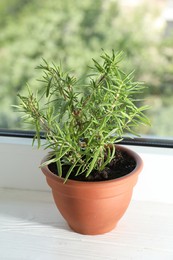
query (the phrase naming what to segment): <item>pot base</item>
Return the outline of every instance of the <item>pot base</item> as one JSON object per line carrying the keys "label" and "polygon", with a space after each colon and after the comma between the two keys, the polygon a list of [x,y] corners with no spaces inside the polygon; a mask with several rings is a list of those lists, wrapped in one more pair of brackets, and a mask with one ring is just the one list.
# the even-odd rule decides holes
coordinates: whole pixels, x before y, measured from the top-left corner
{"label": "pot base", "polygon": [[84,235],[101,235],[109,232],[116,228],[117,224],[112,226],[113,225],[109,226],[105,226],[107,227],[99,230],[97,229],[98,230],[91,229],[93,230],[89,230],[86,226],[86,228],[77,227],[73,227],[68,224],[68,225],[70,228],[72,230],[77,233]]}

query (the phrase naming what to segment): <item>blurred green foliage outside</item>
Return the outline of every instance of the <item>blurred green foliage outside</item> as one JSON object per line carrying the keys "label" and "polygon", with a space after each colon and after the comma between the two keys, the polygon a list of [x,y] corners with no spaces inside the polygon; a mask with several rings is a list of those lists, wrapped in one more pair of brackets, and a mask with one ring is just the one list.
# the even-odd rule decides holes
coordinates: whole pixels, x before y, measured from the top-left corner
{"label": "blurred green foliage outside", "polygon": [[159,28],[155,26],[155,22],[160,14],[160,10],[152,8],[146,5],[139,6],[130,11],[121,8],[120,1],[88,0],[83,1],[77,0],[1,0],[0,5],[0,119],[0,128],[17,129],[24,129],[25,126],[21,125],[20,116],[13,112],[12,104],[18,104],[16,93],[25,91],[27,83],[36,89],[41,86],[36,79],[41,77],[35,67],[41,63],[43,58],[50,62],[58,64],[62,63],[65,70],[69,70],[76,75],[81,77],[88,72],[88,65],[92,65],[92,58],[98,57],[101,53],[101,48],[108,52],[114,49],[118,51],[123,50],[127,61],[123,63],[124,70],[129,71],[135,69],[136,80],[145,81],[148,87],[145,96],[146,102],[153,107],[148,113],[151,119],[152,128],[147,128],[141,129],[143,134],[159,136],[173,136],[173,122],[169,119],[173,112],[173,37],[164,37],[164,26]]}

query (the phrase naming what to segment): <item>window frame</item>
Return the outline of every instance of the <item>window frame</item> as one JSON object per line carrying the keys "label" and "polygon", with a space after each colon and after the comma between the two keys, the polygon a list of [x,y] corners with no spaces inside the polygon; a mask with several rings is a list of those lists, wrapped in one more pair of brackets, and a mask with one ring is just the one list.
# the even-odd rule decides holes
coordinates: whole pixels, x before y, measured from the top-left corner
{"label": "window frame", "polygon": [[[144,146],[152,147],[169,148],[173,148],[173,139],[169,138],[164,138],[145,136],[147,137],[132,137],[134,138],[124,137],[124,139],[119,143],[125,145]],[[33,138],[35,134],[35,131],[16,130],[0,129],[0,136],[26,138]],[[44,139],[43,133],[41,136],[42,139]]]}

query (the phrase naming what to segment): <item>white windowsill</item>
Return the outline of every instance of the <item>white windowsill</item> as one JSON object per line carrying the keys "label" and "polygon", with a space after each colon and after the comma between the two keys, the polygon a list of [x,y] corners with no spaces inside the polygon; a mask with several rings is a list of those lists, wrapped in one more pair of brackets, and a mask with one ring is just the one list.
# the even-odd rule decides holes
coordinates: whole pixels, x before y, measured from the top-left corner
{"label": "white windowsill", "polygon": [[75,233],[71,231],[56,209],[51,196],[50,192],[44,192],[13,190],[0,190],[0,197],[0,259],[5,260],[70,260],[103,260],[107,259],[130,260],[173,260],[173,204],[146,202],[137,201],[133,200],[124,216],[120,221],[115,229],[109,233],[103,235],[93,236],[86,236]]}
{"label": "white windowsill", "polygon": [[0,180],[0,259],[5,260],[28,260],[32,259],[51,260],[58,259],[62,260],[75,259],[115,259],[122,260],[131,259],[136,260],[141,259],[148,260],[173,260],[173,191],[172,187],[173,179],[173,150],[164,148],[137,147],[131,146],[128,147],[138,152],[144,160],[144,169],[134,190],[132,201],[125,215],[120,221],[117,227],[111,232],[107,234],[98,236],[85,236],[72,232],[60,215],[53,202],[52,196],[46,183],[45,178],[38,167],[39,163],[46,152],[42,150],[38,151],[36,147],[32,148],[30,139],[0,137],[0,149],[1,153],[0,160],[1,165]]}

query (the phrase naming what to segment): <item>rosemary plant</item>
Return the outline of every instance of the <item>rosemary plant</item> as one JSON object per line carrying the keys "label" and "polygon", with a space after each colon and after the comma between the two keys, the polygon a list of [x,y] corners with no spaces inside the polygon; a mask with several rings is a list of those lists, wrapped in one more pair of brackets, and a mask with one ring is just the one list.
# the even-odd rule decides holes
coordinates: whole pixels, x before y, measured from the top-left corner
{"label": "rosemary plant", "polygon": [[[65,182],[68,178],[75,167],[77,175],[84,173],[87,178],[93,170],[102,171],[115,155],[115,147],[109,145],[118,142],[123,139],[124,134],[129,133],[136,135],[135,128],[140,124],[149,124],[149,119],[144,115],[144,111],[148,108],[144,106],[137,107],[138,102],[137,95],[142,92],[144,87],[143,83],[133,81],[134,72],[127,74],[120,69],[119,64],[123,57],[121,52],[115,53],[113,50],[110,55],[103,51],[101,58],[101,63],[93,59],[92,75],[88,77],[87,94],[83,92],[84,86],[80,86],[81,91],[77,91],[76,85],[78,85],[77,79],[66,72],[62,72],[62,68],[53,64],[49,64],[44,60],[43,64],[37,68],[43,70],[43,76],[42,81],[44,86],[41,93],[35,95],[28,87],[28,96],[18,95],[21,101],[18,107],[24,114],[24,120],[31,123],[35,126],[36,134],[33,141],[37,140],[38,146],[44,145],[46,149],[51,149],[50,155],[44,166],[52,163],[56,163],[59,176],[62,177],[62,171],[63,165],[69,165],[69,169],[65,177]],[[41,143],[40,131],[44,132],[46,143]]]}

